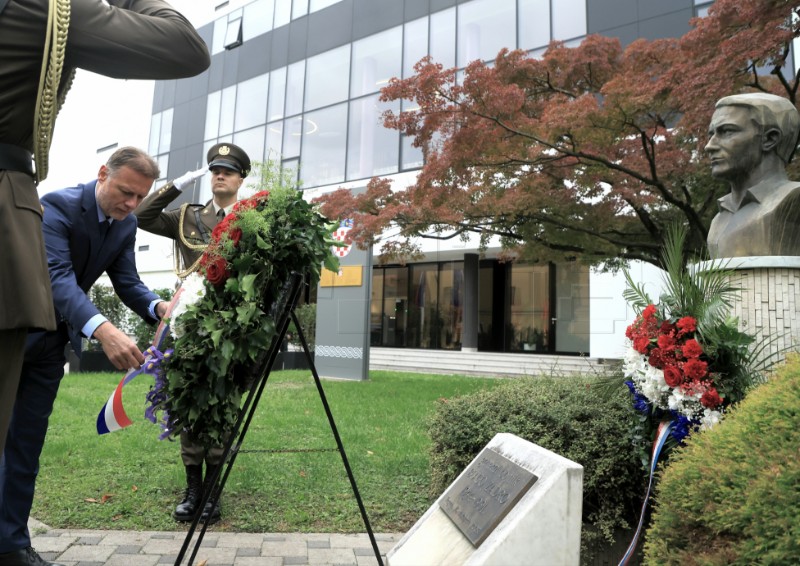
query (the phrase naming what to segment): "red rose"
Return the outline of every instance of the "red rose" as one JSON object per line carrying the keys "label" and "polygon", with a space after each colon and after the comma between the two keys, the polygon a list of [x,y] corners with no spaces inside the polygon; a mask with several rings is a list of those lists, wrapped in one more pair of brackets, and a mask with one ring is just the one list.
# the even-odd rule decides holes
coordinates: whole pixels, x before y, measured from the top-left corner
{"label": "red rose", "polygon": [[698,358],[703,352],[701,345],[694,339],[689,339],[683,344],[682,351],[683,355],[687,358]]}
{"label": "red rose", "polygon": [[227,261],[222,256],[217,256],[208,262],[205,268],[206,270],[206,278],[213,286],[219,286],[224,283],[230,276],[227,266]]}
{"label": "red rose", "polygon": [[643,318],[648,319],[652,318],[655,314],[656,313],[656,309],[655,305],[651,304],[646,307],[642,313]]}
{"label": "red rose", "polygon": [[685,316],[678,320],[676,324],[681,334],[695,331],[697,322],[695,318],[689,316]]}
{"label": "red rose", "polygon": [[701,397],[700,402],[703,406],[712,409],[717,407],[721,405],[723,401],[716,389],[714,387],[710,387]]}
{"label": "red rose", "polygon": [[686,361],[683,368],[686,376],[692,380],[698,380],[704,378],[707,374],[707,362],[694,358]]}
{"label": "red rose", "polygon": [[268,199],[270,192],[265,190],[266,191],[261,191],[257,193],[251,197],[254,201],[258,201],[259,200],[264,201]]}
{"label": "red rose", "polygon": [[242,230],[237,227],[230,230],[229,234],[228,234],[234,245],[234,246],[238,246],[240,240],[242,236]]}
{"label": "red rose", "polygon": [[678,387],[682,383],[683,379],[680,371],[677,367],[670,365],[664,366],[664,378],[667,385],[673,388]]}

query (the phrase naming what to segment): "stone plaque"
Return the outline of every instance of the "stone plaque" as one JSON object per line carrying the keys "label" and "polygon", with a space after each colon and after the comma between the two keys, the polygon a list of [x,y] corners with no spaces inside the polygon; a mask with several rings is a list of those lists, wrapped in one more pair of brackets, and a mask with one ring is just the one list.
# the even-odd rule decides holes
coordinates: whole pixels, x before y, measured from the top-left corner
{"label": "stone plaque", "polygon": [[442,510],[475,547],[479,546],[525,493],[538,479],[536,475],[490,449],[481,452],[460,477],[454,482],[443,496],[439,506]]}

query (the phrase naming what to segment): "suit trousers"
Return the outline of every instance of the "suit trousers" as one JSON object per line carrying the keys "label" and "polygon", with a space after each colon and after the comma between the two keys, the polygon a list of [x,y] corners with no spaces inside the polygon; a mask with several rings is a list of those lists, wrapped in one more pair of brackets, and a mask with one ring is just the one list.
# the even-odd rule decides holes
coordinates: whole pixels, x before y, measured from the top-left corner
{"label": "suit trousers", "polygon": [[24,347],[28,329],[22,329],[0,330],[0,360],[3,360],[3,366],[0,370],[0,455],[2,454],[16,396],[24,354]]}
{"label": "suit trousers", "polygon": [[22,549],[31,545],[30,535],[27,526],[34,495],[35,483],[39,468],[39,459],[45,440],[49,419],[64,371],[65,357],[65,347],[68,342],[66,324],[60,323],[56,331],[46,332],[33,332],[28,335],[25,350],[25,356],[4,452],[0,461],[0,554]]}

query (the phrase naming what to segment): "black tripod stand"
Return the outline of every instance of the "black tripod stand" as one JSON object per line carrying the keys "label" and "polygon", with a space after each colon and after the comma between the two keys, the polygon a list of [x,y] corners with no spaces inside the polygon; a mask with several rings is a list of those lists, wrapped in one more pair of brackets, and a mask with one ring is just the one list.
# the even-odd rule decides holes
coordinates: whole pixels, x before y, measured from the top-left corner
{"label": "black tripod stand", "polygon": [[[217,466],[207,484],[211,486],[219,482],[218,489],[205,490],[202,500],[194,517],[174,565],[181,566],[189,546],[199,523],[202,511],[209,501],[213,507],[217,504],[255,412],[257,406],[265,387],[273,364],[279,352],[289,326],[290,321],[294,321],[300,340],[311,370],[324,408],[355,497],[378,564],[384,565],[340,437],[337,429],[308,346],[295,312],[300,291],[304,283],[303,275],[295,272],[285,284],[279,295],[272,303],[270,314],[276,322],[277,332],[269,347],[251,368],[235,368],[236,371],[249,373],[252,381],[247,397],[239,412],[233,432],[224,444],[223,465]],[[207,528],[207,523],[204,523],[195,542],[188,564],[193,565]]]}

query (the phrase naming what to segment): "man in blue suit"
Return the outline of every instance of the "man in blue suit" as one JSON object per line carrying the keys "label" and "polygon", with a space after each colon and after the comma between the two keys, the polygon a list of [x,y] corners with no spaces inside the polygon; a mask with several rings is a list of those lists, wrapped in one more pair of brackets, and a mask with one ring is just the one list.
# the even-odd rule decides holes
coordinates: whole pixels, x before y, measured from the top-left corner
{"label": "man in blue suit", "polygon": [[43,229],[57,324],[56,331],[32,332],[28,335],[21,379],[15,402],[5,448],[0,464],[0,565],[48,565],[32,548],[27,524],[32,503],[39,460],[55,398],[64,372],[66,343],[70,340],[78,354],[82,337],[95,337],[111,361],[119,369],[141,366],[144,359],[136,344],[123,332],[106,319],[88,299],[87,292],[103,272],[107,273],[117,294],[126,305],[146,320],[155,322],[164,315],[167,305],[143,284],[136,270],[134,251],[137,220],[131,213],[146,196],[159,173],[158,164],[149,156],[137,148],[125,147],[116,151],[100,169],[96,181],[46,194],[41,200],[43,207]]}

